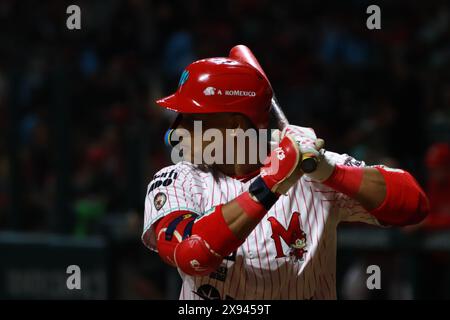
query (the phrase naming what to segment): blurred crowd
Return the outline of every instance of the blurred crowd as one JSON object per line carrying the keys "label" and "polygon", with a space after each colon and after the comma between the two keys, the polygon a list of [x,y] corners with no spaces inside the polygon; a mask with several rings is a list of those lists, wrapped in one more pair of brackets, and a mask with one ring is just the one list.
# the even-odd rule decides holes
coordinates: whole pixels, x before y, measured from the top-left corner
{"label": "blurred crowd", "polygon": [[[205,1],[163,1],[125,0],[97,1],[25,1],[1,0],[0,6],[0,230],[43,231],[61,232],[82,236],[101,233],[120,239],[138,239],[142,228],[143,205],[146,186],[155,172],[171,162],[162,138],[173,116],[155,106],[154,99],[173,92],[183,68],[195,59],[227,55],[231,47],[242,42],[252,49],[269,77],[291,123],[312,128],[326,141],[326,149],[350,154],[371,164],[384,164],[409,170],[426,189],[431,200],[432,213],[422,228],[450,228],[450,4],[445,1],[378,1],[382,15],[381,30],[368,30],[366,9],[371,3],[364,1],[326,1],[320,5],[313,1],[234,0],[217,2]],[[69,4],[80,5],[82,17],[82,30],[66,29],[66,9]],[[144,292],[153,292],[151,285],[138,289]]]}

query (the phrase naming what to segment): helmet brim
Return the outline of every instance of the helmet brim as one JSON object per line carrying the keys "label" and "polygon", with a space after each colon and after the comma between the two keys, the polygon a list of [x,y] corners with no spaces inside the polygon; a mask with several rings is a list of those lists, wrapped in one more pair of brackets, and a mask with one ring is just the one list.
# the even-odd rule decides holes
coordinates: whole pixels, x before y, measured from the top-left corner
{"label": "helmet brim", "polygon": [[156,104],[164,108],[180,113],[209,113],[213,111],[212,109],[208,112],[208,108],[205,108],[200,104],[194,100],[181,97],[175,93],[169,96],[156,100]]}

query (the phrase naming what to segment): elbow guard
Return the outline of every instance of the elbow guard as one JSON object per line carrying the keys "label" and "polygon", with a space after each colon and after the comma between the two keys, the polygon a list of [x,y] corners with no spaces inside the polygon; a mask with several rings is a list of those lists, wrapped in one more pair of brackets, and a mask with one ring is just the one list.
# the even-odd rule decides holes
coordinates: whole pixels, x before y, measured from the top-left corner
{"label": "elbow guard", "polygon": [[158,253],[166,263],[179,268],[183,272],[189,275],[198,276],[208,275],[219,267],[224,257],[228,255],[242,244],[242,240],[237,239],[228,227],[223,217],[221,209],[221,205],[218,205],[214,212],[204,217],[198,221],[194,222],[197,215],[186,211],[174,212],[163,218],[156,224],[157,244]]}
{"label": "elbow guard", "polygon": [[384,177],[386,186],[386,197],[380,206],[370,213],[377,218],[381,222],[391,225],[400,226],[404,226],[418,223],[426,217],[429,211],[429,202],[427,197],[414,178],[408,172],[401,170],[375,167]]}
{"label": "elbow guard", "polygon": [[209,274],[218,268],[223,259],[222,256],[212,250],[207,242],[197,235],[193,235],[179,243],[175,248],[174,253],[175,264],[180,270],[189,275],[198,276],[204,276]]}

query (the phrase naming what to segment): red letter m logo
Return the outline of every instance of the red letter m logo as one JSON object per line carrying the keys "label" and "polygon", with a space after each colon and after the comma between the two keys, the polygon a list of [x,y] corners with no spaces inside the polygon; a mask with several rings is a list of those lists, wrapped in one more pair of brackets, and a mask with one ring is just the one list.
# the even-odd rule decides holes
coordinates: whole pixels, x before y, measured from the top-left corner
{"label": "red letter m logo", "polygon": [[301,230],[300,225],[300,215],[298,212],[294,212],[289,223],[287,230],[281,224],[277,219],[273,217],[269,217],[268,220],[270,222],[272,230],[272,236],[271,236],[275,243],[277,254],[276,258],[280,258],[286,256],[283,251],[281,239],[291,248],[290,255],[294,255],[298,259],[302,259],[305,252],[306,243],[306,237],[305,233]]}

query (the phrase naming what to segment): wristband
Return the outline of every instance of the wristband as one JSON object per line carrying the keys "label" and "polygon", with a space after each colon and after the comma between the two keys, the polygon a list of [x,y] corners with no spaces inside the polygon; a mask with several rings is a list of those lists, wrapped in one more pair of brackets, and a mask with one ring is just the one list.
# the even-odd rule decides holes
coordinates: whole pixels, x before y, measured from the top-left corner
{"label": "wristband", "polygon": [[279,195],[271,191],[267,186],[264,181],[261,177],[257,177],[250,185],[248,192],[251,196],[255,199],[268,211],[275,203],[278,199]]}
{"label": "wristband", "polygon": [[245,214],[252,218],[252,219],[261,220],[263,216],[267,213],[267,209],[259,202],[252,198],[249,192],[244,192],[236,198],[235,199],[241,208],[244,210]]}
{"label": "wristband", "polygon": [[336,165],[334,170],[330,177],[322,183],[348,196],[352,197],[356,195],[359,191],[362,182],[363,176],[363,168],[359,167],[353,167],[342,165]]}

